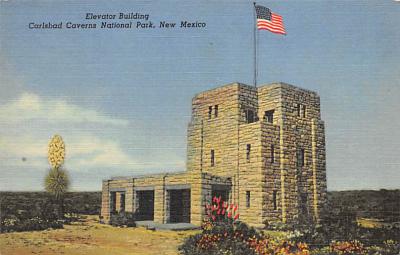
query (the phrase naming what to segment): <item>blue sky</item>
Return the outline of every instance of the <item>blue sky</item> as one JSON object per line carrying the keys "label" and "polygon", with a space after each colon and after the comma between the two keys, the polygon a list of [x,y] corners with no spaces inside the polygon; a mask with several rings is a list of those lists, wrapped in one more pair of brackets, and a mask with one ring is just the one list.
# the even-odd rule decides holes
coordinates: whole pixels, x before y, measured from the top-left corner
{"label": "blue sky", "polygon": [[[67,152],[65,166],[72,178],[72,190],[101,190],[101,180],[111,176],[140,174],[184,170],[186,154],[186,128],[190,118],[191,99],[195,93],[235,81],[249,84],[253,83],[253,5],[248,1],[34,1],[10,0],[0,2],[0,190],[43,190],[43,179],[49,166],[46,157],[48,140],[55,134],[60,134],[65,141]],[[264,31],[259,31],[259,84],[281,81],[316,91],[321,95],[322,117],[326,123],[328,190],[399,188],[400,102],[400,29],[400,2],[382,1],[266,1],[258,3],[283,16],[288,36],[277,35]],[[84,23],[86,12],[99,13],[137,12],[149,15],[155,26],[161,21],[179,22],[183,20],[205,22],[207,27],[200,29],[128,29],[63,30],[28,29],[29,22],[65,22]]]}

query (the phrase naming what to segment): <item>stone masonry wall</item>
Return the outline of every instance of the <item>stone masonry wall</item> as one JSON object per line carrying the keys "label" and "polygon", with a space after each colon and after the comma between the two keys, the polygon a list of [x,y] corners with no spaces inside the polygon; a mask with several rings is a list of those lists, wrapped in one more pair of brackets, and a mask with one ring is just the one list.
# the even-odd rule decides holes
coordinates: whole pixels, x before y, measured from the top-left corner
{"label": "stone masonry wall", "polygon": [[[102,215],[104,221],[107,222],[110,220],[110,192],[119,192],[124,191],[125,193],[125,211],[130,212],[132,212],[134,198],[133,200],[133,180],[131,179],[121,179],[119,180],[109,180],[103,181],[102,188],[102,198],[101,217]],[[115,204],[118,205],[119,203]]]}
{"label": "stone masonry wall", "polygon": [[[275,86],[263,86],[258,88],[258,100],[259,106],[258,113],[261,122],[262,144],[263,172],[262,170],[263,177],[263,199],[262,222],[265,224],[276,221],[282,221],[284,217],[285,207],[285,203],[282,202],[282,199],[285,194],[285,185],[281,167],[281,160],[280,158],[283,154],[280,142],[280,127],[282,115],[280,106],[281,94],[281,90]],[[268,122],[265,117],[265,111],[274,111],[272,123]],[[272,160],[272,151],[273,153],[273,163]]]}
{"label": "stone masonry wall", "polygon": [[[198,94],[193,99],[192,114],[192,120],[188,128],[188,136],[187,169],[191,171],[209,172],[217,175],[226,176],[232,176],[237,168],[237,162],[233,159],[237,157],[237,138],[238,128],[239,108],[237,99],[238,97],[239,84],[232,84]],[[211,150],[214,150],[214,166],[211,165]],[[215,117],[215,106],[218,105],[218,112]],[[209,113],[211,106],[211,115]]]}
{"label": "stone masonry wall", "polygon": [[[239,147],[239,176],[237,185],[239,193],[239,199],[235,202],[239,205],[239,209],[241,220],[248,222],[254,226],[262,227],[262,206],[263,202],[262,175],[262,167],[263,161],[261,152],[262,148],[261,138],[261,127],[260,122],[256,122],[252,123],[240,124]],[[250,145],[250,155],[247,154],[247,145]]]}
{"label": "stone masonry wall", "polygon": [[[151,175],[142,177],[125,178],[103,181],[102,205],[101,214],[105,222],[108,222],[110,218],[110,200],[109,202],[110,193],[114,190],[123,191],[126,195],[125,203],[126,207],[125,211],[134,213],[137,208],[135,204],[135,190],[154,190],[154,221],[160,223],[168,223],[168,202],[167,189],[190,189],[190,222],[200,226],[204,212],[204,205],[211,196],[211,185],[217,183],[227,185],[231,185],[230,179],[214,177],[205,173],[187,172],[183,173],[178,173]],[[130,207],[126,206],[130,203]]]}
{"label": "stone masonry wall", "polygon": [[[236,83],[198,94],[193,100],[192,120],[188,128],[188,170],[206,172],[216,176],[232,177],[232,188],[229,201],[239,205],[241,218],[254,224],[262,224],[262,202],[263,198],[261,185],[262,179],[261,134],[260,122],[246,123],[246,110],[254,111],[254,119],[257,119],[258,100],[257,89],[251,86]],[[247,159],[247,145],[251,145],[250,160]],[[251,202],[247,208],[247,192],[250,192]],[[218,115],[214,114],[216,105],[218,105]],[[214,164],[212,164],[212,149],[214,153]]]}
{"label": "stone masonry wall", "polygon": [[[323,133],[323,123],[320,119],[319,98],[317,94],[313,92],[282,83],[278,83],[257,88],[236,83],[198,94],[193,100],[192,119],[188,129],[188,169],[194,171],[198,170],[215,175],[232,176],[231,202],[238,203],[242,219],[255,225],[276,221],[292,221],[300,214],[306,214],[313,218],[317,218],[320,207],[324,202],[326,195],[325,166],[325,147]],[[246,113],[249,109],[256,112],[254,123],[246,123]],[[299,166],[297,160],[299,150],[304,150],[304,166]],[[265,111],[274,110],[272,124],[265,119]],[[247,145],[251,146],[251,161],[247,159]],[[214,150],[214,166],[211,166],[211,150]],[[246,199],[249,192],[252,202],[249,208]],[[215,105],[218,105],[218,116],[215,116]],[[274,150],[274,163],[271,162],[271,155]],[[297,105],[300,105],[300,116],[298,116]]]}
{"label": "stone masonry wall", "polygon": [[[307,216],[316,220],[318,217],[318,193],[321,197],[325,197],[326,188],[324,163],[325,147],[322,141],[323,124],[320,118],[320,104],[319,97],[316,93],[285,84],[279,84],[274,86],[281,91],[281,100],[278,107],[281,114],[280,124],[281,132],[281,138],[284,146],[282,151],[283,155],[281,165],[283,170],[282,173],[285,185],[285,193],[284,197],[286,220],[291,221],[299,217]],[[304,165],[298,162],[302,150],[304,150]],[[313,141],[318,144],[313,151]],[[313,123],[320,123],[315,126],[313,131]],[[318,150],[320,156],[316,155]]]}
{"label": "stone masonry wall", "polygon": [[262,182],[262,192],[263,196],[262,205],[262,221],[264,225],[273,222],[282,221],[282,191],[281,180],[280,157],[280,127],[271,123],[264,121],[261,123],[262,127],[262,157],[263,161],[262,166],[262,175],[263,173]]}

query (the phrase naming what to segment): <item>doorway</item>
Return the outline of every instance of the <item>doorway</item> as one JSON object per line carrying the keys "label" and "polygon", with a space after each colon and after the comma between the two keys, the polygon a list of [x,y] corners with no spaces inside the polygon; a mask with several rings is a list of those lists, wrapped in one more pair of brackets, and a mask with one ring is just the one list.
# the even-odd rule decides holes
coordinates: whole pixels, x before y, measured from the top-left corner
{"label": "doorway", "polygon": [[191,202],[190,195],[190,189],[170,189],[172,190],[168,190],[169,204],[169,222],[167,223],[190,223],[190,206]]}
{"label": "doorway", "polygon": [[136,204],[137,202],[136,209],[136,219],[140,221],[149,220],[153,221],[154,219],[154,190],[146,190],[144,191],[136,191]]}

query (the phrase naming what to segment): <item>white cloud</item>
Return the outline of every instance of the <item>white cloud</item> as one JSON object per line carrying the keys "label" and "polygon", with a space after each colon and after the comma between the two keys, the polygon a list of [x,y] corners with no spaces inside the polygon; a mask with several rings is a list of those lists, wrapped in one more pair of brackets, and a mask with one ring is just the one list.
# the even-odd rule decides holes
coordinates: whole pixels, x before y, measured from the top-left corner
{"label": "white cloud", "polygon": [[47,158],[48,143],[52,135],[59,133],[63,138],[66,145],[66,163],[77,171],[95,167],[115,167],[126,168],[134,164],[133,159],[123,149],[119,142],[110,136],[106,137],[100,133],[96,133],[98,129],[87,129],[83,128],[87,123],[100,124],[106,125],[114,132],[124,130],[128,124],[128,120],[109,117],[97,111],[69,103],[63,99],[51,99],[41,98],[37,94],[25,92],[16,99],[0,106],[0,126],[4,126],[0,132],[0,158],[4,164],[16,167],[28,164],[33,167],[48,167]]}
{"label": "white cloud", "polygon": [[[17,189],[36,189],[41,188],[42,175],[50,167],[47,161],[48,142],[55,133],[61,135],[66,145],[66,156],[64,165],[70,174],[73,182],[77,182],[79,189],[86,190],[85,182],[93,184],[95,179],[101,185],[101,180],[111,176],[140,174],[175,170],[184,168],[185,162],[179,156],[157,149],[145,151],[139,148],[147,150],[149,146],[144,129],[137,126],[141,123],[130,123],[125,119],[114,118],[103,113],[74,104],[68,102],[64,99],[41,97],[34,93],[24,93],[15,99],[11,99],[0,105],[0,157],[1,167],[0,188],[16,189],[8,184],[23,172],[28,178]],[[129,135],[133,133],[133,139]]]}
{"label": "white cloud", "polygon": [[5,122],[18,122],[34,120],[44,120],[50,123],[56,122],[77,123],[98,123],[119,126],[126,126],[130,123],[128,120],[109,117],[94,110],[81,107],[77,105],[71,104],[62,99],[43,99],[33,93],[29,93],[25,92],[16,100],[0,106],[0,119]]}
{"label": "white cloud", "polygon": [[47,150],[47,140],[40,140],[28,135],[24,135],[20,136],[14,136],[16,137],[5,136],[0,138],[0,146],[1,144],[0,152],[6,153],[7,155],[12,156],[29,157],[29,158],[46,156]]}
{"label": "white cloud", "polygon": [[[128,154],[124,152],[122,148],[118,142],[99,138],[94,136],[85,136],[85,134],[71,136],[65,136],[64,141],[66,144],[66,164],[74,171],[84,170],[88,168],[102,167],[104,168],[111,167],[128,168],[136,163]],[[13,137],[2,137],[0,140],[0,156],[13,165],[24,165],[28,164],[35,167],[48,168],[47,157],[47,147],[48,139],[44,138],[35,138],[29,135]],[[27,162],[22,161],[22,158],[25,158]]]}
{"label": "white cloud", "polygon": [[136,163],[128,154],[124,152],[121,146],[118,142],[109,140],[101,139],[94,137],[85,137],[74,141],[70,141],[69,148],[70,148],[67,152],[67,156],[70,155],[70,165],[76,167],[80,168],[97,167],[112,167],[129,168]]}

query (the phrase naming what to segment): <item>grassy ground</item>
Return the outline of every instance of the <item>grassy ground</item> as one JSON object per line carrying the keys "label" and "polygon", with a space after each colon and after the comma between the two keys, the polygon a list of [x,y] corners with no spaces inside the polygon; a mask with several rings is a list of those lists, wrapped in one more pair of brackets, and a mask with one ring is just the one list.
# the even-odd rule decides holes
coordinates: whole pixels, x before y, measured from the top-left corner
{"label": "grassy ground", "polygon": [[70,225],[66,225],[64,229],[28,232],[12,233],[0,234],[0,255],[41,254],[85,254],[90,255],[117,254],[177,254],[177,248],[186,236],[194,234],[197,231],[153,231],[142,228],[119,228],[97,223],[97,217],[93,216],[89,216],[81,222]]}

